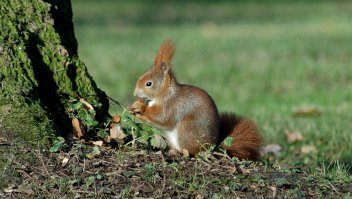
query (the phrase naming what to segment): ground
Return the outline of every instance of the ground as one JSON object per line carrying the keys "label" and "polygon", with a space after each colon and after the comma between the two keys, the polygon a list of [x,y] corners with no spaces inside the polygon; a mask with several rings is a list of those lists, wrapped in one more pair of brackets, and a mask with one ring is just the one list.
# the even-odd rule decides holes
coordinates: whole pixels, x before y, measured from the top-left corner
{"label": "ground", "polygon": [[[16,178],[4,178],[5,187],[0,192],[0,198],[121,198],[255,198],[259,197],[266,198],[308,198],[327,197],[334,198],[351,197],[352,189],[348,181],[317,172],[309,172],[299,163],[285,165],[267,161],[253,162],[232,160],[220,153],[216,154],[205,153],[194,158],[186,157],[173,157],[167,156],[159,151],[148,150],[130,147],[93,146],[84,144],[77,140],[73,141],[73,145],[58,153],[51,153],[39,146],[27,146],[19,142],[15,143],[10,140],[7,133],[2,132],[0,150],[5,156],[1,158],[6,161],[5,172],[2,177],[11,174]],[[17,153],[22,153],[21,158],[17,158]]]}
{"label": "ground", "polygon": [[[73,13],[76,36],[79,44],[79,56],[85,63],[99,87],[125,106],[134,101],[132,94],[134,85],[139,76],[152,64],[155,53],[162,40],[172,38],[177,46],[173,68],[180,82],[198,86],[204,89],[214,98],[219,110],[233,112],[249,117],[258,124],[264,139],[264,145],[280,147],[277,157],[267,160],[266,156],[258,163],[242,162],[219,157],[204,160],[204,155],[194,159],[186,158],[166,159],[157,151],[149,151],[144,148],[94,146],[81,144],[75,140],[66,148],[56,153],[48,153],[49,146],[38,146],[37,142],[22,143],[10,129],[0,130],[0,169],[0,193],[0,197],[29,198],[79,197],[84,198],[132,198],[136,197],[167,198],[243,198],[250,197],[261,198],[351,198],[352,122],[352,69],[351,64],[352,44],[352,2],[347,0],[325,1],[193,1],[189,3],[182,1],[158,1],[157,5],[142,0],[120,1],[103,1],[73,0]],[[110,113],[118,112],[116,105],[112,104]],[[20,123],[25,123],[25,117]]]}

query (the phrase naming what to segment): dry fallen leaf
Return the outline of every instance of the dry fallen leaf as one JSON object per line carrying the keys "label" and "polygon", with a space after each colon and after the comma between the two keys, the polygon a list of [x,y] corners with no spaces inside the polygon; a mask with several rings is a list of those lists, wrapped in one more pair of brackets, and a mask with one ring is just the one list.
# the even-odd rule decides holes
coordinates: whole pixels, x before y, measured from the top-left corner
{"label": "dry fallen leaf", "polygon": [[302,146],[301,149],[301,153],[304,154],[308,154],[315,153],[317,152],[317,148],[315,146],[311,145],[306,145],[308,146]]}
{"label": "dry fallen leaf", "polygon": [[194,198],[197,199],[204,199],[204,196],[203,196],[199,194]]}
{"label": "dry fallen leaf", "polygon": [[112,121],[109,125],[109,127],[110,129],[114,128],[117,124],[113,122]]}
{"label": "dry fallen leaf", "polygon": [[231,167],[227,167],[229,173],[232,174],[238,173],[238,171],[237,166],[229,166]]}
{"label": "dry fallen leaf", "polygon": [[295,111],[294,111],[293,115],[296,117],[313,117],[318,116],[322,114],[322,111],[315,107],[304,107],[306,108],[301,108]]}
{"label": "dry fallen leaf", "polygon": [[121,140],[125,138],[126,136],[126,135],[123,131],[120,125],[115,125],[114,127],[110,129],[110,139],[116,139]]}
{"label": "dry fallen leaf", "polygon": [[261,155],[263,156],[268,154],[272,154],[276,156],[279,156],[281,152],[282,148],[280,145],[276,144],[270,144],[268,145],[267,145],[263,147],[262,147],[261,151]]}
{"label": "dry fallen leaf", "polygon": [[29,195],[33,195],[34,193],[34,191],[30,188],[23,185],[19,185],[16,189],[16,186],[15,185],[11,185],[3,190],[5,191],[3,192],[8,193],[14,193],[12,192],[23,193]]}
{"label": "dry fallen leaf", "polygon": [[103,145],[103,141],[99,140],[98,141],[94,141],[93,144],[93,145],[102,146]]}
{"label": "dry fallen leaf", "polygon": [[259,185],[254,183],[255,184],[250,184],[249,187],[253,190],[255,190],[259,188]]}
{"label": "dry fallen leaf", "polygon": [[112,121],[115,123],[119,123],[121,121],[121,117],[119,115],[115,115],[112,117]]}
{"label": "dry fallen leaf", "polygon": [[12,193],[14,191],[15,185],[10,185],[9,187],[5,188],[4,187],[4,192],[7,193]]}
{"label": "dry fallen leaf", "polygon": [[80,139],[85,137],[85,135],[86,135],[84,130],[83,125],[77,118],[72,118],[72,125],[74,130],[73,134],[74,132],[74,136]]}
{"label": "dry fallen leaf", "polygon": [[89,112],[93,112],[94,111],[94,107],[92,105],[82,98],[81,97],[79,101],[87,108]]}
{"label": "dry fallen leaf", "polygon": [[248,174],[252,173],[252,170],[250,169],[244,168],[240,168],[242,173],[244,174]]}
{"label": "dry fallen leaf", "polygon": [[273,191],[273,198],[277,198],[277,188],[274,186],[268,186],[269,189]]}
{"label": "dry fallen leaf", "polygon": [[287,142],[289,143],[293,143],[298,141],[302,141],[303,139],[303,137],[301,133],[297,132],[292,132],[286,131],[285,134],[286,134]]}
{"label": "dry fallen leaf", "polygon": [[182,153],[184,157],[189,157],[190,155],[188,150],[186,149],[182,149]]}
{"label": "dry fallen leaf", "polygon": [[64,166],[68,163],[69,159],[66,157],[64,157],[62,161],[62,166]]}
{"label": "dry fallen leaf", "polygon": [[24,185],[19,185],[17,190],[16,188],[14,191],[19,193],[23,193],[29,195],[33,195],[34,193],[34,191],[30,188]]}

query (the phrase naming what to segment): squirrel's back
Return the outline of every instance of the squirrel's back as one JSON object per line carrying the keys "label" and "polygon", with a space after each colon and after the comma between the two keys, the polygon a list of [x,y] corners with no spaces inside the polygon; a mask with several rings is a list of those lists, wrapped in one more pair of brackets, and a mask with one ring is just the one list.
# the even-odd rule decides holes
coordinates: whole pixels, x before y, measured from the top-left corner
{"label": "squirrel's back", "polygon": [[177,98],[174,98],[178,101],[171,101],[168,105],[171,109],[175,110],[176,128],[178,133],[179,144],[181,148],[187,149],[190,154],[194,155],[199,152],[202,148],[207,146],[201,144],[216,144],[218,140],[219,130],[219,117],[216,105],[210,96],[203,90],[197,87],[188,85],[179,85]]}
{"label": "squirrel's back", "polygon": [[[178,107],[184,107],[185,110],[179,111],[184,114],[188,111],[194,111],[198,114],[208,114],[209,116],[216,117],[213,119],[218,121],[219,118],[218,113],[218,111],[215,103],[213,100],[206,91],[198,87],[192,86],[191,85],[179,84],[179,89],[177,101]],[[202,116],[207,117],[207,115]]]}

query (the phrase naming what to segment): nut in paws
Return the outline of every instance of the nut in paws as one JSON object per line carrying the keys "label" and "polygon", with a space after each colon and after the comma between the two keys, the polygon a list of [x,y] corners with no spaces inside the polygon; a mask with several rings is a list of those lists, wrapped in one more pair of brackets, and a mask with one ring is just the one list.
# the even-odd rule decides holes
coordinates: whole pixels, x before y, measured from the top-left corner
{"label": "nut in paws", "polygon": [[129,110],[134,114],[143,114],[145,110],[146,106],[145,105],[142,101],[139,100],[135,101],[131,106],[130,104]]}

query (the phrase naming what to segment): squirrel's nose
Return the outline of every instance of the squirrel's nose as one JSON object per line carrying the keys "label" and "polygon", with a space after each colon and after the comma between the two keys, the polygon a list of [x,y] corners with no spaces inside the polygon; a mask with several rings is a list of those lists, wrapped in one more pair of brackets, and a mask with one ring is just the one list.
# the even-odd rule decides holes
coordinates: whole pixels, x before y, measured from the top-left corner
{"label": "squirrel's nose", "polygon": [[139,93],[138,89],[136,89],[135,88],[134,93],[133,95],[136,97],[138,97],[138,93]]}
{"label": "squirrel's nose", "polygon": [[136,97],[143,98],[144,96],[143,92],[139,89],[135,89],[134,92],[134,96]]}
{"label": "squirrel's nose", "polygon": [[134,92],[134,96],[139,98],[143,98],[141,99],[146,98],[147,98],[147,97],[143,91],[144,90],[139,89],[135,89]]}

